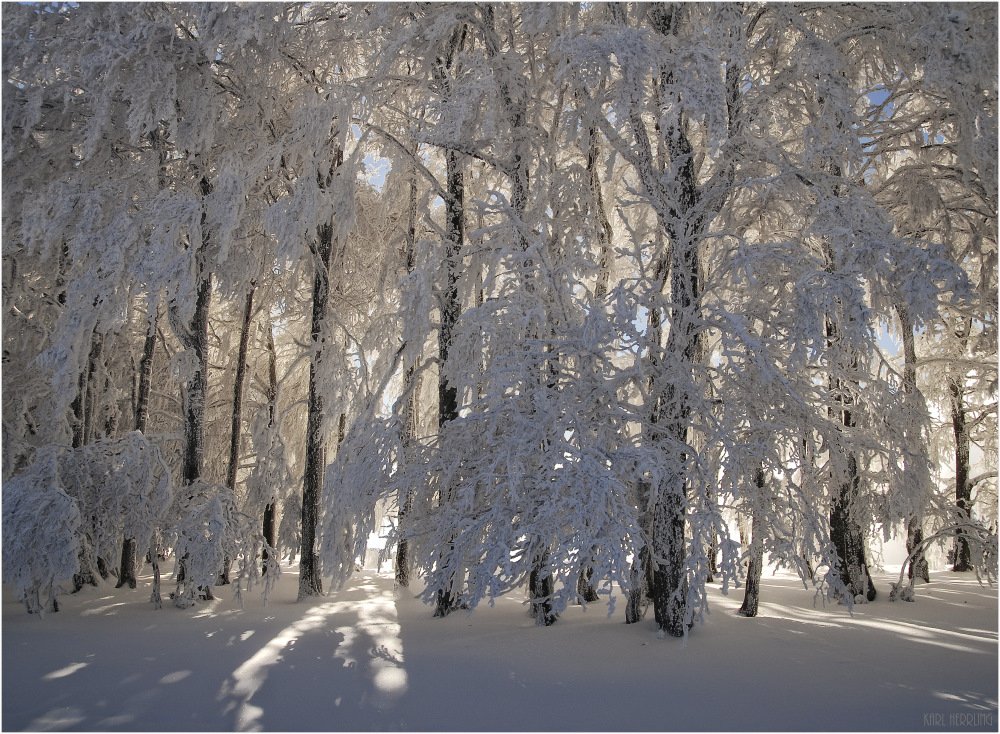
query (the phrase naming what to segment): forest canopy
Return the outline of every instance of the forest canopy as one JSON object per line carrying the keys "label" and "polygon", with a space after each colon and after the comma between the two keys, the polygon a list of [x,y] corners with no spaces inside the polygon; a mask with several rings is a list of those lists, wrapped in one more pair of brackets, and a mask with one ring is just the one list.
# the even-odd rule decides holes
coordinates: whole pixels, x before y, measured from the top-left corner
{"label": "forest canopy", "polygon": [[[708,580],[746,589],[743,613],[753,617],[764,554],[825,596],[853,605],[884,592],[910,600],[935,551],[954,569],[994,579],[997,566],[997,16],[996,4],[686,3],[248,3],[3,4],[3,575],[32,611],[54,610],[65,579],[78,589],[102,576],[135,586],[138,566],[175,552],[174,603],[186,607],[230,582],[237,595],[258,583],[270,589],[281,557],[299,555],[299,598],[343,585],[379,533],[402,587],[416,575],[436,616],[525,588],[538,624],[552,624],[568,604],[621,601],[631,623],[651,604],[659,630],[678,637],[706,613]],[[871,580],[872,540],[905,538],[909,581],[878,591]]]}

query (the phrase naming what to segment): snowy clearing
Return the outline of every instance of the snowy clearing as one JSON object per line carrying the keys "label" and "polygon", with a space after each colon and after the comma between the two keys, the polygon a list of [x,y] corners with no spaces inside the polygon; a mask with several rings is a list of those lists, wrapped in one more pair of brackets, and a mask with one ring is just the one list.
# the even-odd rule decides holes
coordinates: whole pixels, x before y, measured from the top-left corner
{"label": "snowy clearing", "polygon": [[359,572],[342,591],[311,602],[295,603],[297,566],[287,566],[268,607],[253,593],[241,612],[223,586],[220,599],[184,611],[169,604],[157,612],[147,602],[151,579],[143,577],[136,591],[105,585],[60,598],[61,612],[43,617],[28,615],[5,586],[3,600],[3,730],[309,731],[314,730],[625,730],[997,730],[997,589],[979,586],[971,574],[934,573],[930,586],[917,586],[917,603],[888,602],[889,571],[874,577],[881,594],[874,603],[856,607],[852,618],[841,606],[813,606],[813,594],[790,575],[764,575],[759,618],[738,617],[742,589],[725,596],[711,584],[712,613],[706,625],[695,627],[687,641],[657,638],[651,610],[637,626],[623,623],[623,599],[612,619],[601,604],[570,608],[552,628],[535,627],[519,595],[439,620],[410,592],[396,593],[389,573]]}

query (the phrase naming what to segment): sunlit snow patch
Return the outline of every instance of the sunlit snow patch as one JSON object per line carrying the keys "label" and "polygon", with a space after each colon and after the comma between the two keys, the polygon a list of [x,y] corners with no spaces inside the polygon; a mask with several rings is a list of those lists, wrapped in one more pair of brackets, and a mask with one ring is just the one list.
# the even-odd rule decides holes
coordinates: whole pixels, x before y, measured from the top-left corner
{"label": "sunlit snow patch", "polygon": [[43,676],[42,680],[52,680],[68,676],[85,667],[89,664],[87,663],[74,663]]}

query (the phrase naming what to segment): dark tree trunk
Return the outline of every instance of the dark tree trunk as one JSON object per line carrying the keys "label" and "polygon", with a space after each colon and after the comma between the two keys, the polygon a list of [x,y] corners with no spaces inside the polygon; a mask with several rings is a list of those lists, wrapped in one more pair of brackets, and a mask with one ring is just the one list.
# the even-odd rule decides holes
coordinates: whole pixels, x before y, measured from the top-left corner
{"label": "dark tree trunk", "polygon": [[[410,551],[408,539],[403,536],[398,543],[396,552],[395,565],[395,584],[406,589],[409,585],[411,566]],[[407,493],[406,497],[399,510],[398,519],[400,526],[405,522],[407,517],[412,510],[412,494]]]}
{"label": "dark tree trunk", "polygon": [[[897,293],[896,304],[897,314],[900,319],[904,358],[903,380],[904,398],[911,407],[918,394],[916,379],[916,356],[913,326],[901,297]],[[922,518],[918,513],[908,518],[906,545],[908,554],[919,548],[918,554],[909,561],[908,574],[909,579],[916,577],[929,583],[929,567],[921,544],[923,540]],[[905,471],[908,475],[914,471],[914,462],[921,460],[913,455],[917,452],[916,439],[919,434],[917,426],[912,423],[904,427],[908,442],[908,450],[911,455],[906,457]]]}
{"label": "dark tree trunk", "polygon": [[71,407],[73,414],[73,433],[72,444],[74,448],[79,448],[94,442],[94,418],[96,398],[95,377],[100,359],[103,345],[103,338],[96,331],[92,331],[86,367],[79,375],[76,395]]}
{"label": "dark tree trunk", "polygon": [[85,422],[84,418],[86,397],[86,372],[84,371],[79,376],[77,384],[77,393],[70,406],[72,413],[72,448],[79,448],[85,444],[85,434],[84,430]]}
{"label": "dark tree trunk", "polygon": [[659,629],[672,636],[683,636],[685,629],[687,583],[683,573],[685,557],[685,516],[683,495],[676,492],[662,493],[654,509],[653,524],[653,553],[660,558],[665,559],[666,563],[654,562],[652,597],[656,622]]}
{"label": "dark tree trunk", "polygon": [[644,602],[648,600],[652,587],[652,565],[648,547],[642,546],[637,558],[634,558],[630,570],[630,588],[627,597],[625,615],[627,624],[637,623],[644,618]]}
{"label": "dark tree trunk", "polygon": [[108,565],[104,558],[100,556],[96,556],[96,562],[97,570],[102,579],[108,580],[112,574],[112,569]]}
{"label": "dark tree trunk", "polygon": [[[711,539],[707,550],[708,562],[708,573],[706,577],[706,583],[714,583],[714,577],[718,572],[717,560],[718,552],[718,536],[714,529],[711,531]],[[717,503],[716,493],[711,490],[708,494],[711,502]]]}
{"label": "dark tree trunk", "polygon": [[[401,535],[397,548],[395,562],[395,581],[398,586],[405,588],[409,586],[411,565],[409,541],[405,536],[405,527],[413,508],[413,492],[406,490],[399,508],[398,517],[398,529]],[[411,366],[407,371],[405,389],[411,390],[411,396],[407,399],[405,421],[405,441],[410,442],[415,440],[417,432],[417,416],[419,385],[414,385],[413,381],[418,378],[414,375],[414,371]]]}
{"label": "dark tree trunk", "polygon": [[[655,358],[651,359],[651,395],[655,396],[651,412],[649,441],[672,453],[682,467],[690,457],[683,447],[688,444],[694,371],[700,357],[697,314],[700,295],[698,242],[705,218],[695,212],[699,194],[693,151],[686,134],[683,111],[679,105],[673,115],[663,118],[665,129],[657,121],[659,166],[654,160],[654,153],[640,107],[631,107],[627,119],[634,141],[632,155],[637,173],[669,242],[669,260],[655,265],[661,294],[668,278],[670,283],[669,330],[666,349],[674,366],[668,375]],[[655,489],[651,531],[653,573],[651,595],[658,628],[669,635],[680,636],[686,631],[688,585],[685,576],[685,507],[689,484],[682,470],[673,479],[661,481]],[[676,35],[679,26],[678,7],[658,3],[647,6],[647,16],[653,31],[662,36]],[[657,82],[660,90],[668,90],[674,85],[673,71],[665,68]],[[651,339],[659,334],[658,304],[650,308],[651,320]],[[669,182],[661,175],[667,165],[676,172]],[[656,348],[649,350],[653,358]]]}
{"label": "dark tree trunk", "polygon": [[[638,623],[643,619],[646,606],[651,600],[654,565],[650,556],[650,550],[647,545],[643,545],[638,554],[633,559],[629,574],[629,590],[626,601],[626,624]],[[648,507],[650,498],[651,486],[647,481],[639,481],[637,504],[640,507]],[[651,519],[647,512],[638,519],[645,537],[651,537],[652,531],[650,523]]]}
{"label": "dark tree trunk", "polygon": [[73,588],[72,593],[77,593],[86,586],[99,586],[98,575],[96,568],[96,558],[93,547],[93,542],[89,533],[84,533],[78,553],[79,569],[72,578]]}
{"label": "dark tree trunk", "polygon": [[550,626],[555,623],[557,617],[553,610],[550,596],[554,593],[554,579],[548,567],[548,553],[546,549],[532,565],[532,569],[529,576],[529,591],[531,602],[531,610],[538,626]]}
{"label": "dark tree trunk", "polygon": [[[84,427],[83,431],[84,445],[91,445],[97,438],[98,408],[100,401],[100,391],[98,386],[102,382],[99,378],[99,374],[104,346],[104,336],[99,334],[95,331],[92,335],[86,377],[86,398],[84,406]],[[94,567],[101,579],[108,580],[110,576],[110,570],[106,560],[94,553]]]}
{"label": "dark tree trunk", "polygon": [[[849,594],[853,596],[863,595],[869,601],[873,601],[876,595],[866,559],[864,532],[854,513],[860,493],[860,480],[856,455],[848,449],[836,449],[838,453],[839,465],[845,471],[835,489],[830,514],[830,537],[838,557],[836,569]],[[841,422],[844,427],[849,429],[855,427],[855,419],[852,411],[853,401],[842,382],[831,385],[838,407],[830,409],[832,417]],[[827,320],[827,345],[834,350],[843,348],[836,344],[839,338],[836,324]],[[832,258],[828,256],[828,266],[833,267]]]}
{"label": "dark tree trunk", "polygon": [[[459,155],[453,151],[446,151],[448,201],[446,205],[447,234],[445,260],[445,278],[441,309],[441,323],[439,335],[439,369],[438,396],[439,402],[438,425],[441,431],[458,416],[458,395],[457,386],[450,383],[444,373],[444,367],[447,362],[455,325],[461,312],[461,303],[458,290],[458,274],[464,235],[464,173]],[[453,572],[444,589],[438,589],[434,617],[445,617],[457,607],[457,595],[454,587],[456,579]],[[441,503],[445,505],[450,499],[450,488],[442,487]]]}
{"label": "dark tree trunk", "polygon": [[[136,395],[135,418],[134,430],[145,434],[148,417],[148,407],[156,339],[156,315],[150,325],[144,341],[143,351],[139,365],[138,386]],[[125,537],[123,541],[122,552],[119,567],[119,578],[116,588],[127,585],[133,590],[137,585],[138,562],[136,542],[134,538]]]}
{"label": "dark tree trunk", "polygon": [[848,466],[847,478],[838,488],[830,514],[830,537],[838,555],[837,570],[849,593],[853,595],[864,595],[870,602],[875,599],[876,591],[871,579],[866,559],[865,544],[861,527],[851,515],[859,494],[859,480],[856,456],[851,454],[846,457]]}
{"label": "dark tree trunk", "polygon": [[[409,541],[405,534],[408,517],[412,511],[413,493],[407,489],[399,500],[399,510],[397,518],[397,528],[400,538],[397,545],[395,564],[395,584],[406,589],[409,585],[411,566]],[[403,446],[409,447],[416,439],[418,428],[418,415],[419,385],[413,384],[416,378],[412,364],[407,370],[403,390],[404,396],[409,390],[410,394],[405,406]],[[411,165],[409,174],[406,245],[406,273],[412,273],[415,266],[415,254],[417,207],[417,172],[415,166]],[[411,154],[416,154],[416,146]]]}
{"label": "dark tree trunk", "polygon": [[[80,448],[88,443],[88,398],[91,394],[89,383],[94,364],[94,345],[97,339],[96,334],[91,334],[91,349],[88,356],[87,369],[83,370],[79,376],[76,396],[71,406],[74,418],[72,448]],[[88,530],[84,534],[78,550],[78,560],[79,568],[72,578],[73,588],[72,593],[76,593],[86,586],[98,586],[97,558],[94,552],[92,539]]]}
{"label": "dark tree trunk", "polygon": [[325,465],[324,416],[324,403],[318,382],[325,355],[324,321],[329,298],[331,253],[333,248],[332,237],[332,224],[323,224],[319,229],[317,240],[312,305],[311,337],[313,348],[312,358],[310,362],[306,454],[301,516],[301,543],[298,599],[322,595],[322,584],[316,552],[316,533]]}
{"label": "dark tree trunk", "polygon": [[581,571],[577,581],[577,592],[578,598],[584,602],[589,603],[598,601],[599,597],[592,584],[593,573],[594,573],[593,567],[587,565]]}
{"label": "dark tree trunk", "polygon": [[[918,517],[911,517],[907,525],[907,531],[906,548],[908,555],[912,554],[916,548],[921,547],[924,537],[921,523]],[[916,577],[922,580],[926,583],[930,583],[929,566],[922,549],[917,555],[910,559],[908,567],[908,578],[912,579]]]}
{"label": "dark tree trunk", "polygon": [[[764,528],[763,517],[761,509],[755,506],[752,510],[752,535],[747,572],[745,595],[739,613],[746,617],[757,617],[759,603],[760,585],[763,567],[763,536]],[[755,473],[755,482],[762,495],[767,480],[762,465]]]}
{"label": "dark tree trunk", "polygon": [[[267,336],[268,368],[268,383],[266,396],[268,403],[268,426],[269,430],[274,426],[277,398],[277,368],[276,351],[273,336],[273,325],[268,323]],[[277,553],[277,498],[272,495],[270,502],[266,504],[263,515],[262,524],[262,533],[267,544]],[[269,551],[265,548],[263,555],[262,574],[268,574],[269,556]],[[276,563],[280,560],[280,554],[275,560]]]}
{"label": "dark tree trunk", "polygon": [[[245,302],[237,360],[234,386],[229,458],[226,479],[226,486],[235,493],[236,488],[242,430],[243,391],[247,365],[247,356],[253,312],[253,302],[256,284],[252,282]],[[225,558],[217,582],[220,586],[229,584],[232,559]]]}
{"label": "dark tree trunk", "polygon": [[104,342],[104,337],[95,331],[91,338],[91,346],[88,358],[86,381],[86,396],[83,414],[84,421],[83,436],[84,446],[93,443],[96,438],[96,430],[98,406],[98,382],[97,375],[100,365]]}
{"label": "dark tree trunk", "polygon": [[[860,479],[856,454],[849,448],[837,448],[834,466],[839,468],[838,485],[833,488],[833,500],[830,512],[830,537],[837,554],[837,571],[849,594],[855,597],[860,595],[871,602],[877,596],[866,559],[866,546],[863,528],[854,514],[860,494]],[[854,413],[855,404],[851,392],[860,390],[858,385],[837,378],[831,380],[829,387],[837,407],[829,408],[829,415],[848,429],[854,428],[856,424]],[[856,366],[856,356],[849,354],[850,347],[839,344],[840,336],[836,323],[828,316],[826,323],[827,347],[835,360],[839,360],[846,366]],[[835,255],[827,242],[823,244],[826,271],[833,273],[837,266]],[[839,179],[843,174],[839,164],[832,161],[829,165],[830,174]]]}
{"label": "dark tree trunk", "polygon": [[247,363],[247,357],[253,312],[253,306],[256,284],[252,282],[245,303],[237,359],[235,380],[234,384],[230,447],[226,481],[226,485],[232,492],[236,489],[242,422],[243,394]]}
{"label": "dark tree trunk", "polygon": [[[597,127],[591,127],[589,131],[590,141],[587,162],[591,200],[589,204],[589,213],[595,224],[599,249],[598,275],[595,283],[594,294],[595,306],[607,294],[611,267],[611,242],[613,231],[605,209],[599,170],[600,151]],[[582,568],[577,584],[577,592],[578,600],[587,603],[596,602],[599,598],[593,586],[594,568],[588,564]],[[588,355],[583,358],[588,370],[597,371],[598,367],[592,358]]]}
{"label": "dark tree trunk", "polygon": [[[461,312],[461,303],[458,290],[458,279],[465,233],[464,212],[464,171],[461,155],[452,149],[445,152],[446,162],[446,227],[443,289],[440,307],[441,321],[438,339],[438,422],[439,432],[458,416],[458,393],[456,385],[451,385],[444,374],[453,335],[453,331]],[[465,43],[467,28],[464,23],[456,27],[437,61],[434,71],[435,76],[449,95],[451,86],[451,73],[456,57]],[[456,574],[454,569],[442,588],[437,589],[434,617],[445,617],[457,607]],[[450,501],[450,487],[441,487],[439,501],[442,506]]]}
{"label": "dark tree trunk", "polygon": [[197,356],[198,368],[186,385],[184,405],[184,440],[182,474],[183,485],[189,485],[200,479],[202,474],[205,444],[204,421],[207,396],[208,348],[208,317],[212,287],[210,274],[206,274],[199,287],[195,310],[186,339],[183,338],[185,349],[192,349]]}
{"label": "dark tree trunk", "polygon": [[137,544],[135,538],[125,538],[123,543],[119,569],[119,578],[116,588],[120,588],[126,585],[131,589],[135,589],[137,585],[137,571],[138,567],[137,548]]}
{"label": "dark tree trunk", "polygon": [[[959,380],[951,379],[949,385],[952,398],[952,424],[955,443],[955,482],[956,502],[959,518],[964,521],[969,521],[971,509],[970,462],[970,438],[968,430],[963,388]],[[965,532],[959,528],[956,532],[953,572],[965,572],[973,570],[970,545],[964,536]]]}
{"label": "dark tree trunk", "polygon": [[[188,487],[202,478],[205,444],[205,415],[208,393],[208,321],[212,289],[212,274],[207,271],[204,250],[207,244],[202,242],[202,251],[197,254],[200,279],[194,311],[190,323],[184,325],[179,318],[174,318],[176,305],[169,312],[178,338],[186,350],[194,352],[198,367],[187,381],[184,391],[184,423],[182,457],[181,487]],[[186,558],[181,557],[178,566],[178,591],[175,603],[180,605],[193,603],[197,591],[189,584],[182,592],[180,585],[184,583]],[[211,192],[211,186],[207,178],[203,178],[200,185],[202,196],[207,197]],[[206,599],[214,598],[209,587],[203,590]],[[206,218],[203,213],[202,222],[204,228]]]}
{"label": "dark tree trunk", "polygon": [[[316,549],[316,534],[325,466],[325,421],[324,402],[319,383],[328,344],[324,326],[331,288],[333,250],[333,222],[318,226],[316,242],[311,244],[314,266],[311,331],[312,352],[310,362],[306,450],[300,528],[301,539],[298,599],[322,595],[322,583]],[[320,183],[322,189],[329,186],[343,162],[343,151],[338,148],[335,152],[328,175]]]}
{"label": "dark tree trunk", "polygon": [[[268,546],[276,549],[277,511],[277,506],[275,502],[271,502],[266,505],[263,513],[262,524],[262,532],[264,539]],[[268,563],[270,559],[269,551],[265,548],[263,554],[263,558],[262,575],[268,574]]]}

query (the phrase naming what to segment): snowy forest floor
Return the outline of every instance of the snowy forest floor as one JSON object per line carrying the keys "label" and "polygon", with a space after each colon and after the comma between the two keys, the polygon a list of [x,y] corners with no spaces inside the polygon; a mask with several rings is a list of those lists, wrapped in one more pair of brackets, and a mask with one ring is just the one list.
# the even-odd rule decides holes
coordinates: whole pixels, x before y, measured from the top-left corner
{"label": "snowy forest floor", "polygon": [[2,730],[262,730],[266,731],[365,730],[627,731],[652,730],[997,730],[998,597],[996,588],[981,587],[970,574],[933,573],[931,585],[918,585],[916,603],[888,602],[890,572],[876,575],[879,599],[848,614],[844,606],[814,604],[814,595],[790,575],[764,575],[759,618],[738,617],[742,589],[725,595],[713,584],[711,616],[686,639],[657,639],[651,608],[642,624],[624,625],[624,599],[610,619],[603,604],[568,609],[552,628],[536,628],[519,596],[439,619],[409,591],[394,592],[391,574],[358,572],[342,592],[296,604],[297,566],[287,566],[267,608],[253,591],[240,611],[227,587],[219,587],[219,599],[183,611],[168,603],[158,612],[148,602],[152,580],[144,575],[137,590],[114,589],[111,583],[60,598],[61,612],[40,618],[26,613],[6,586],[3,591]]}

